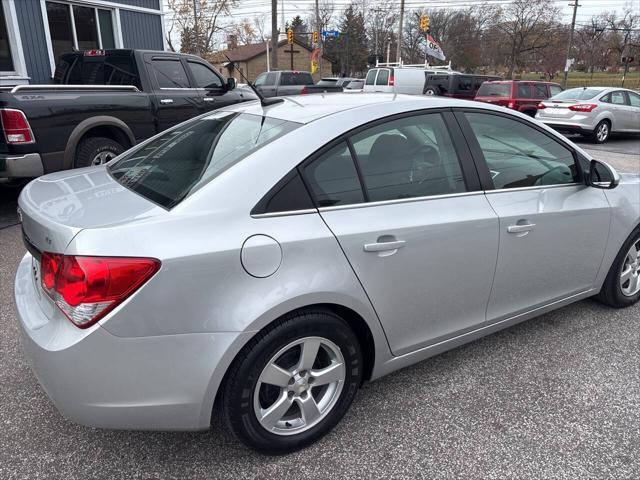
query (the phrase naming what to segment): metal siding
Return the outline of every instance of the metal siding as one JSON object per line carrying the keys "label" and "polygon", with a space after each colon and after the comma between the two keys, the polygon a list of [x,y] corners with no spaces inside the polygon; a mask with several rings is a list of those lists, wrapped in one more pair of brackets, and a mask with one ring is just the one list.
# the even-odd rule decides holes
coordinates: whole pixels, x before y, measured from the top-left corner
{"label": "metal siding", "polygon": [[141,7],[146,8],[158,10],[160,9],[160,5],[159,0],[110,0],[111,2],[131,6]]}
{"label": "metal siding", "polygon": [[15,2],[15,6],[20,32],[25,61],[28,74],[31,79],[30,84],[51,83],[51,68],[44,28],[49,28],[44,26],[40,0],[20,0]]}
{"label": "metal siding", "polygon": [[120,10],[120,15],[124,48],[141,49],[160,50],[164,49],[162,26],[162,17],[159,15],[149,14],[125,10]]}

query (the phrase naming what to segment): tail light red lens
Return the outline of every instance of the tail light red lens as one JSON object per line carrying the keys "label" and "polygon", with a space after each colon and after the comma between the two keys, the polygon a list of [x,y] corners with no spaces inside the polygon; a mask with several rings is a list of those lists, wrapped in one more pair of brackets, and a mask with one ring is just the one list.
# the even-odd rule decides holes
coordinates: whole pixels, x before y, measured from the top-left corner
{"label": "tail light red lens", "polygon": [[5,138],[7,144],[17,145],[34,143],[35,140],[30,126],[25,115],[21,110],[11,109],[0,109],[0,118]]}
{"label": "tail light red lens", "polygon": [[70,256],[44,252],[41,258],[41,275],[43,288],[56,304],[74,324],[80,328],[86,328],[94,324],[127,298],[154,275],[161,265],[159,260],[150,258],[104,257]]}
{"label": "tail light red lens", "polygon": [[393,75],[390,75],[388,82],[388,86],[394,86],[395,82],[395,79]]}
{"label": "tail light red lens", "polygon": [[577,105],[572,105],[568,107],[570,111],[585,112],[590,112],[596,108],[598,106],[595,104],[575,104]]}
{"label": "tail light red lens", "polygon": [[302,94],[306,94],[308,93],[308,89],[305,85],[300,92],[301,96]]}
{"label": "tail light red lens", "polygon": [[543,103],[539,103],[537,106],[538,111],[539,110],[547,108],[546,107]]}
{"label": "tail light red lens", "polygon": [[507,105],[509,109],[514,109],[515,107],[515,102],[511,101],[509,101]]}

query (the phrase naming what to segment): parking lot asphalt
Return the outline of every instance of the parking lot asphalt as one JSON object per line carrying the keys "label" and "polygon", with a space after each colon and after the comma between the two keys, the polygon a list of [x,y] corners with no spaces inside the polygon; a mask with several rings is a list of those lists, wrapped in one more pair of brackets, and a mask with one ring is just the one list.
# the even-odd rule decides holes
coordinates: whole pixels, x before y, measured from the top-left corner
{"label": "parking lot asphalt", "polygon": [[[613,310],[588,300],[558,310],[438,356],[364,386],[347,415],[331,434],[303,451],[280,457],[267,457],[248,450],[219,428],[204,432],[137,432],[100,430],[78,426],[62,418],[38,384],[21,349],[12,295],[14,271],[24,251],[14,217],[16,193],[9,193],[0,202],[0,287],[0,479],[99,479],[328,478],[437,478],[512,479],[640,478],[640,304],[625,310]],[[622,170],[622,161],[640,173],[640,156],[614,152],[624,157],[612,163]]]}

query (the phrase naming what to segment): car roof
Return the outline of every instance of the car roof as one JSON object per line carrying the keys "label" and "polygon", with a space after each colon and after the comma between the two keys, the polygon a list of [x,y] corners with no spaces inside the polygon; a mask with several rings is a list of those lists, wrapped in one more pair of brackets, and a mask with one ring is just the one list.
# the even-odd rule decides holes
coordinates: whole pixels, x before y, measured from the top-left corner
{"label": "car roof", "polygon": [[438,97],[380,93],[367,93],[357,96],[341,93],[328,93],[283,97],[283,102],[278,103],[264,107],[256,100],[222,108],[221,110],[233,111],[270,117],[293,122],[306,124],[322,118],[352,109],[373,109],[381,105],[392,103],[401,108],[406,106],[406,111],[431,108],[437,108],[472,105],[479,108],[491,109],[490,105],[444,97]]}

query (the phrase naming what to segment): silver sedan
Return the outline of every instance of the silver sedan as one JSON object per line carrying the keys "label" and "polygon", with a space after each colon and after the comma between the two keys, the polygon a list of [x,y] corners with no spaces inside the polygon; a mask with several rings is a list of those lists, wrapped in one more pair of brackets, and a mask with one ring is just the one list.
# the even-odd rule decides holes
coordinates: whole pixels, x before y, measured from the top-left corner
{"label": "silver sedan", "polygon": [[197,117],[134,147],[106,165],[51,174],[31,182],[19,197],[26,253],[16,273],[15,294],[24,347],[41,384],[63,415],[77,422],[104,428],[206,430],[218,416],[244,443],[263,452],[282,453],[306,446],[328,432],[347,411],[361,384],[483,336],[592,295],[612,307],[627,307],[640,299],[640,178],[619,174],[550,129],[521,114],[490,105],[445,98],[336,94],[294,97],[264,105],[254,101]]}
{"label": "silver sedan", "polygon": [[555,129],[562,132],[577,133],[590,137],[595,143],[603,143],[607,141],[612,133],[628,133],[635,134],[640,133],[640,94],[629,89],[602,87],[585,87],[568,89],[540,103],[535,118]]}

